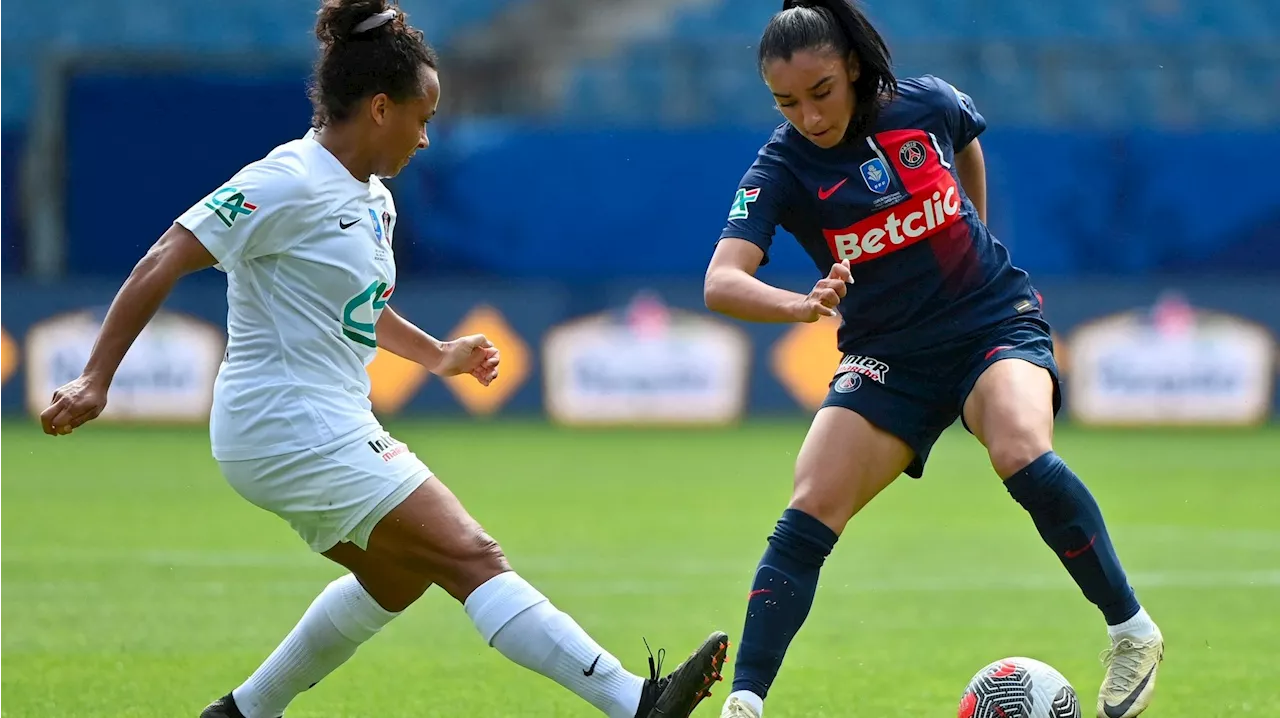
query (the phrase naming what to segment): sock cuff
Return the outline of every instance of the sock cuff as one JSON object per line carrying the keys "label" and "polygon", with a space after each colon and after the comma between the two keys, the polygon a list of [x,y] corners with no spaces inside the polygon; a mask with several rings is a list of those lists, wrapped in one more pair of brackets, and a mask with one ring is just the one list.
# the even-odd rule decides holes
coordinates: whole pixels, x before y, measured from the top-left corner
{"label": "sock cuff", "polygon": [[1056,484],[1061,474],[1060,468],[1065,468],[1065,464],[1059,456],[1052,450],[1043,454],[1005,480],[1004,484],[1006,489],[1015,500],[1021,502],[1032,497],[1046,488]]}
{"label": "sock cuff", "polygon": [[816,518],[798,509],[788,508],[782,514],[770,539],[771,546],[805,563],[816,563],[820,566],[833,549],[839,535]]}
{"label": "sock cuff", "polygon": [[793,508],[787,508],[783,513],[778,525],[786,524],[803,535],[814,539],[829,546],[834,546],[839,537],[837,533],[818,519],[801,510]]}
{"label": "sock cuff", "polygon": [[466,612],[487,644],[492,645],[493,638],[504,626],[521,613],[549,600],[514,571],[507,571],[491,578],[472,592],[463,603]]}
{"label": "sock cuff", "polygon": [[322,604],[329,619],[338,631],[350,640],[361,643],[372,637],[399,614],[382,608],[360,583],[353,574],[347,574],[331,582],[321,595]]}

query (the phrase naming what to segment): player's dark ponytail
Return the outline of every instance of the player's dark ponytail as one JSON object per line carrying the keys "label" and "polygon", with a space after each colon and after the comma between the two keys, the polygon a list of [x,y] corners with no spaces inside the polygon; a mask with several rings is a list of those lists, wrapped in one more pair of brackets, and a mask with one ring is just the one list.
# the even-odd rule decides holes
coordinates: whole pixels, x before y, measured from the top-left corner
{"label": "player's dark ponytail", "polygon": [[758,48],[758,62],[761,73],[768,61],[778,59],[789,61],[794,53],[804,50],[831,50],[843,56],[853,55],[859,60],[860,76],[853,84],[858,101],[846,140],[864,135],[883,104],[897,92],[897,81],[893,73],[890,51],[879,33],[852,0],[784,0],[782,11],[772,16],[763,33]]}
{"label": "player's dark ponytail", "polygon": [[323,0],[318,14],[315,33],[321,44],[321,55],[316,63],[309,91],[314,110],[313,125],[317,128],[348,120],[361,99],[384,92],[395,101],[404,101],[420,93],[422,84],[422,66],[436,68],[438,61],[436,53],[426,42],[422,32],[409,25],[405,13],[389,0]]}

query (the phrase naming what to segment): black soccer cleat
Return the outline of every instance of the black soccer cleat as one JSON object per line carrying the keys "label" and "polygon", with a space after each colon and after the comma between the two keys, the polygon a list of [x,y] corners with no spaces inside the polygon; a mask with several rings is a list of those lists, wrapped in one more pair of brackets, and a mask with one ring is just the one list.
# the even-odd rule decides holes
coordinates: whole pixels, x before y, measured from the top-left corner
{"label": "black soccer cleat", "polygon": [[204,709],[200,715],[200,718],[246,718],[237,706],[231,693],[215,701]]}
{"label": "black soccer cleat", "polygon": [[721,671],[725,661],[729,645],[728,636],[723,632],[718,631],[711,634],[707,640],[669,675],[658,677],[666,650],[659,649],[656,665],[651,649],[649,658],[650,678],[644,682],[636,718],[687,718],[702,700],[711,695],[710,690],[713,683],[722,680]]}

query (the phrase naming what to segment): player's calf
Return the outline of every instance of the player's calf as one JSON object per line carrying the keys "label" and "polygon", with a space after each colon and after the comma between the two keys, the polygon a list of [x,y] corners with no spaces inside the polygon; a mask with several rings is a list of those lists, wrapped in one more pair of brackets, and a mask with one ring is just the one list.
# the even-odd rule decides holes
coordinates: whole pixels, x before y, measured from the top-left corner
{"label": "player's calf", "polygon": [[1007,479],[1004,484],[1011,496],[1029,512],[1039,533],[1074,579],[1087,599],[1098,606],[1110,626],[1122,624],[1138,614],[1140,606],[1122,568],[1096,501],[1085,485],[1054,452],[1047,452]]}
{"label": "player's calf", "polygon": [[312,603],[294,628],[254,673],[230,694],[210,705],[202,714],[202,718],[277,718],[295,697],[314,686],[348,660],[362,643],[370,639],[399,614],[382,608],[351,573],[329,584]]}
{"label": "player's calf", "polygon": [[805,621],[814,600],[821,567],[838,539],[837,534],[816,518],[798,509],[790,508],[784,512],[768,542],[768,547],[760,561],[748,597],[747,614],[736,665],[732,697],[758,704],[763,702],[780,668],[790,643]]}
{"label": "player's calf", "polygon": [[684,718],[707,693],[711,684],[719,678],[728,642],[723,633],[717,633],[673,673],[665,677],[657,676],[658,667],[651,664],[652,676],[647,680],[625,670],[618,659],[599,645],[569,616],[557,608],[543,595],[512,570],[496,576],[478,588],[466,599],[465,608],[482,637],[508,659],[557,682],[612,718]]}

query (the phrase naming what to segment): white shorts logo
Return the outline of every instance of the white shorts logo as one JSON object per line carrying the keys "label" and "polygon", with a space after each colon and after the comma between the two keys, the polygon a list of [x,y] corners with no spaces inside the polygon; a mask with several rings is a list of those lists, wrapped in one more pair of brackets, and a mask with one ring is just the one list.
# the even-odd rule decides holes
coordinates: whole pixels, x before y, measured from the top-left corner
{"label": "white shorts logo", "polygon": [[396,457],[408,452],[408,446],[388,435],[385,435],[368,441],[367,444],[374,453],[379,454],[384,462],[389,462]]}

